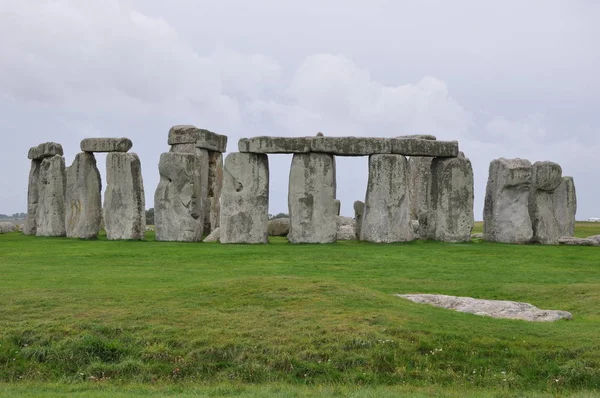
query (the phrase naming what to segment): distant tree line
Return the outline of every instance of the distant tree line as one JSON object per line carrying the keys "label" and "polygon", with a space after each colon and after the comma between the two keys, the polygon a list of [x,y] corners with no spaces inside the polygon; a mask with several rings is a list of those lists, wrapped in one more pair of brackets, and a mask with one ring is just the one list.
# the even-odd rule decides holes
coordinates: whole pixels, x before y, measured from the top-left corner
{"label": "distant tree line", "polygon": [[9,216],[5,214],[0,214],[0,219],[14,218],[18,219],[27,217],[26,216],[26,213],[15,213],[11,215],[13,216]]}

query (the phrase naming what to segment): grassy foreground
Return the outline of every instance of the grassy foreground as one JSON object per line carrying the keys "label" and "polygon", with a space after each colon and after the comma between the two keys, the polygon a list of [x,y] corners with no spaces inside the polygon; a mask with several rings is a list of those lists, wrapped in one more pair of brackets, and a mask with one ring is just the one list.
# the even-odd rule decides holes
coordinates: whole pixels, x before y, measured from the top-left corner
{"label": "grassy foreground", "polygon": [[[600,387],[600,247],[524,246],[482,243],[454,244],[430,242],[384,245],[349,242],[326,245],[290,245],[283,238],[261,246],[154,242],[150,234],[144,242],[79,241],[62,238],[36,238],[13,233],[0,236],[0,395],[135,396],[139,395],[216,396],[374,396],[521,396],[519,391],[529,391],[528,396],[575,394],[591,398]],[[392,295],[411,292],[452,294],[484,298],[526,301],[545,309],[560,309],[572,312],[575,320],[544,323],[491,319],[415,304]],[[600,234],[600,223],[578,224],[577,236]]]}

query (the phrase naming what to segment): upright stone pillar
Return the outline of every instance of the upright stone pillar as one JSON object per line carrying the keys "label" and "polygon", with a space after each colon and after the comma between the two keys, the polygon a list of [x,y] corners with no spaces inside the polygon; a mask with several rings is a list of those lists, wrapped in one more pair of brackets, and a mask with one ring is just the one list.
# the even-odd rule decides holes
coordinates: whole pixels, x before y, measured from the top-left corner
{"label": "upright stone pillar", "polygon": [[555,193],[554,201],[555,211],[555,215],[559,225],[559,233],[560,237],[570,237],[574,236],[575,223],[575,219],[577,208],[577,203],[575,185],[572,177],[563,177],[561,183]]}
{"label": "upright stone pillar", "polygon": [[108,154],[106,159],[107,181],[103,211],[105,228],[108,240],[140,240],[144,238],[145,228],[145,200],[143,182],[141,171],[141,163],[136,153],[126,153],[114,152]]}
{"label": "upright stone pillar", "polygon": [[291,165],[289,182],[288,201],[290,220],[290,230],[288,236],[288,240],[293,243],[328,243],[336,241],[337,231],[337,218],[335,202],[336,192],[336,183],[335,160],[333,155],[322,153],[304,153],[300,154],[294,154]]}
{"label": "upright stone pillar", "polygon": [[96,160],[93,153],[85,152],[78,154],[67,171],[66,210],[66,237],[86,239],[96,239],[99,231],[102,216],[101,193],[101,179],[99,171],[96,165]]}
{"label": "upright stone pillar", "polygon": [[65,223],[65,193],[66,185],[65,162],[63,156],[59,155],[43,158],[40,167],[38,195],[39,195],[38,204],[36,211],[36,236],[66,236]]}
{"label": "upright stone pillar", "polygon": [[269,190],[269,178],[268,159],[266,154],[241,153],[237,152],[228,154],[225,160],[223,174],[223,184],[221,196],[220,233],[220,240],[221,244],[238,243],[268,243],[268,212]]}
{"label": "upright stone pillar", "polygon": [[207,165],[202,163],[202,158],[192,153],[163,153],[160,158],[159,167],[160,180],[154,196],[155,226],[156,241],[172,241],[197,242],[202,240],[204,215],[203,211],[206,198],[202,196],[206,191],[202,185],[202,174],[206,171]]}
{"label": "upright stone pillar", "polygon": [[[434,157],[422,156],[410,156],[408,159],[409,181],[410,212],[411,220],[419,220],[419,214],[426,214],[428,211],[428,186],[431,176],[431,164]],[[417,139],[436,140],[436,136],[426,135],[413,135],[408,137]]]}
{"label": "upright stone pillar", "polygon": [[529,198],[532,180],[532,164],[526,159],[507,159],[501,158],[492,161],[490,165],[484,207],[484,240],[492,242],[511,243],[521,244],[530,242],[533,236],[531,220],[529,213]]}
{"label": "upright stone pillar", "polygon": [[220,201],[223,182],[223,157],[222,152],[208,151],[208,160],[207,197],[207,208],[204,216],[205,232],[211,232],[220,225]]}
{"label": "upright stone pillar", "polygon": [[53,142],[46,142],[35,147],[31,147],[28,152],[28,157],[31,161],[31,166],[28,185],[28,193],[27,216],[23,229],[23,233],[27,235],[36,235],[37,223],[36,219],[37,215],[37,210],[39,201],[40,175],[41,164],[44,158],[51,157],[58,155],[63,156],[63,149],[60,144]]}
{"label": "upright stone pillar", "polygon": [[562,182],[562,168],[558,164],[551,162],[545,161],[533,163],[532,172],[532,190],[529,197],[529,213],[531,218],[533,231],[533,242],[545,244],[559,244],[558,240],[561,236],[561,228],[555,214],[555,192]]}
{"label": "upright stone pillar", "polygon": [[405,242],[414,240],[414,234],[410,222],[409,184],[407,160],[405,156],[394,154],[378,154],[369,156],[369,176],[363,215],[360,231],[360,240],[381,243]]}
{"label": "upright stone pillar", "polygon": [[436,158],[432,161],[431,172],[431,179],[428,217],[427,218],[428,238],[446,242],[470,242],[474,219],[473,207],[474,203],[474,180],[471,162],[460,152],[457,158]]}

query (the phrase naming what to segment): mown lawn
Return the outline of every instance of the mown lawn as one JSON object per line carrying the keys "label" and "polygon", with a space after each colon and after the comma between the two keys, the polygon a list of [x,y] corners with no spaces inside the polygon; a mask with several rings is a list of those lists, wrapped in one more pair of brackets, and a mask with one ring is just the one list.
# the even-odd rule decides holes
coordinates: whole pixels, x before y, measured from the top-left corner
{"label": "mown lawn", "polygon": [[[290,245],[283,238],[260,246],[155,242],[150,234],[144,242],[79,241],[62,238],[35,238],[13,233],[0,236],[0,395],[57,395],[127,396],[131,395],[224,396],[398,396],[518,396],[525,390],[530,397],[576,393],[581,397],[593,396],[600,387],[600,247],[579,247],[488,244],[477,240],[466,245],[419,241],[406,244],[380,245],[346,241],[329,245]],[[420,305],[396,297],[392,294],[419,292],[526,301],[543,308],[571,311],[575,320],[544,323],[492,319]],[[599,223],[578,224],[577,236],[600,234]]]}

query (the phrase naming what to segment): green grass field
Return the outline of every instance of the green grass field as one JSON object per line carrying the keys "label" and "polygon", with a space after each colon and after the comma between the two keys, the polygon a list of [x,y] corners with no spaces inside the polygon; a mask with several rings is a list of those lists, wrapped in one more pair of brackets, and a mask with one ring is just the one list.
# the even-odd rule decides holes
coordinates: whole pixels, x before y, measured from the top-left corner
{"label": "green grass field", "polygon": [[[576,247],[490,244],[477,240],[467,245],[417,241],[405,244],[380,245],[346,241],[329,245],[291,245],[284,239],[275,239],[268,245],[191,244],[155,242],[151,234],[142,242],[73,240],[64,238],[36,238],[13,233],[0,236],[0,396],[119,396],[324,396],[386,397],[399,396],[566,396],[593,397],[600,388],[600,247]],[[491,319],[417,304],[392,296],[396,293],[436,293],[529,302],[544,309],[559,309],[572,312],[575,320],[544,323]],[[599,223],[577,223],[577,236],[600,234]]]}

